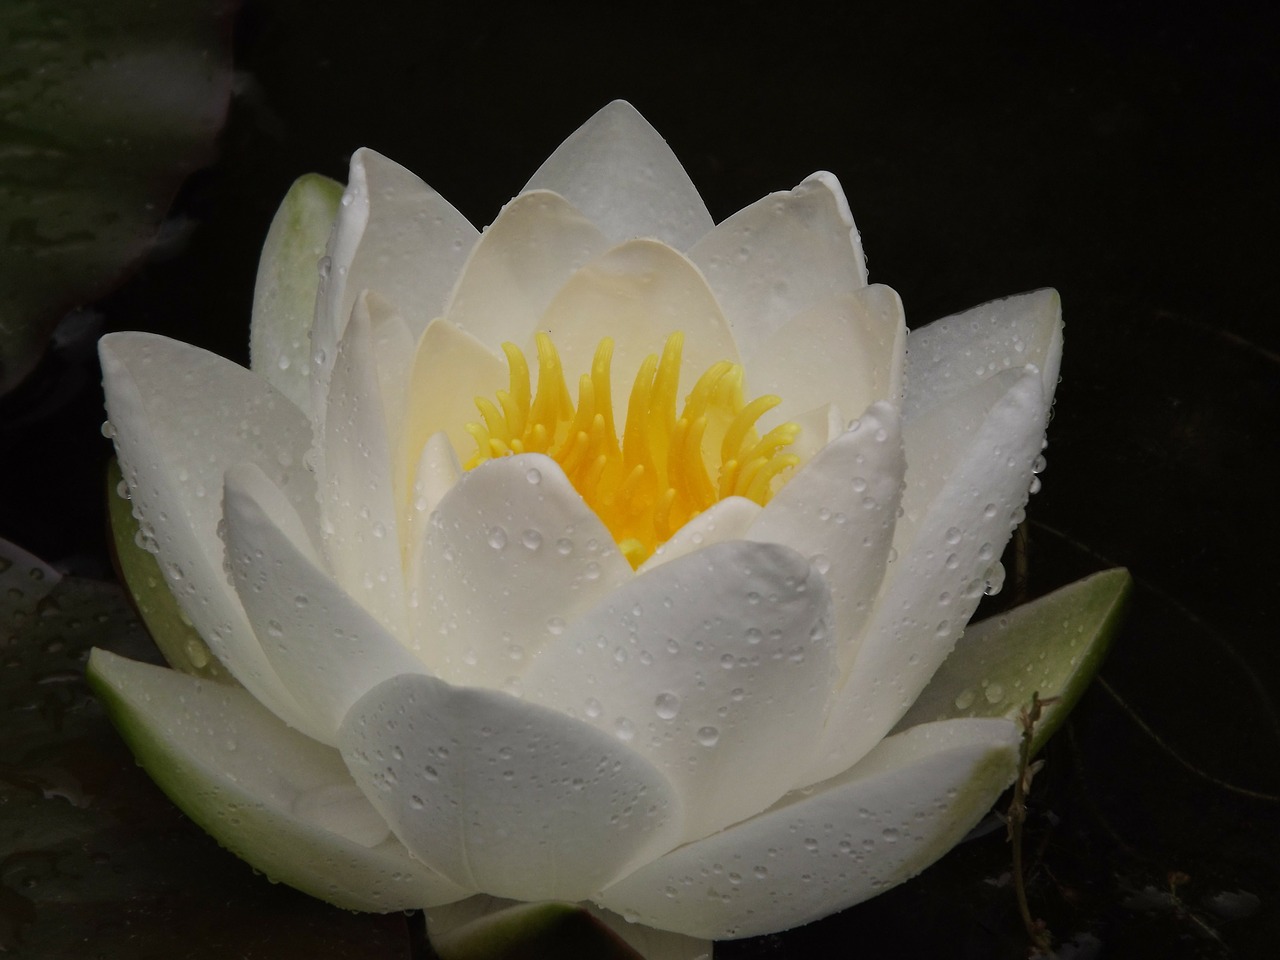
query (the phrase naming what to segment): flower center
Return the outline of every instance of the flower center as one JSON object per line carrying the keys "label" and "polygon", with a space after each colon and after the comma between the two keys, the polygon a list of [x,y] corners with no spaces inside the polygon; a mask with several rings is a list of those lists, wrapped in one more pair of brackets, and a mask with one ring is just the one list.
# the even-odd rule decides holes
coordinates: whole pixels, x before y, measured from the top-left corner
{"label": "flower center", "polygon": [[684,334],[674,333],[666,341],[661,356],[652,353],[642,362],[632,388],[621,439],[616,430],[611,394],[612,338],[600,340],[589,372],[580,376],[577,405],[570,398],[557,350],[547,333],[537,334],[538,373],[536,396],[531,390],[529,364],[514,343],[501,344],[509,365],[509,390],[496,392],[496,401],[475,398],[483,421],[465,425],[478,447],[464,468],[470,469],[491,458],[520,453],[544,453],[556,461],[591,509],[601,518],[634,568],[689,520],[725,497],[743,496],[763,506],[800,458],[784,451],[800,433],[799,425],[787,422],[758,437],[754,424],[781,399],[767,394],[744,404],[742,366],[724,360],[714,364],[701,375],[677,416],[677,394]]}

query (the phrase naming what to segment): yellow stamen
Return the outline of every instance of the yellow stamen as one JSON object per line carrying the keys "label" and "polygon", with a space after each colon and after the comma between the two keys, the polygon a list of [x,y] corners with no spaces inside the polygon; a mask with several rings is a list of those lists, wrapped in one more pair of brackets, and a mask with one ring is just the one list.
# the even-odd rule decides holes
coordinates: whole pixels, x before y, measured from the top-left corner
{"label": "yellow stamen", "polygon": [[468,470],[491,458],[523,452],[543,452],[557,461],[577,491],[605,524],[634,568],[691,519],[727,496],[744,496],[764,506],[800,458],[783,450],[795,440],[800,428],[794,423],[781,424],[760,437],[754,428],[759,418],[782,401],[771,394],[744,403],[742,367],[725,360],[712,365],[700,377],[678,412],[677,403],[683,334],[669,335],[660,354],[649,355],[640,366],[628,401],[622,438],[617,433],[611,395],[612,339],[600,340],[589,373],[580,376],[576,406],[568,391],[558,352],[548,334],[537,334],[538,379],[536,392],[531,389],[530,370],[523,353],[511,343],[501,345],[509,365],[509,390],[496,392],[496,403],[483,397],[475,399],[482,421],[465,425],[478,447],[465,466]]}

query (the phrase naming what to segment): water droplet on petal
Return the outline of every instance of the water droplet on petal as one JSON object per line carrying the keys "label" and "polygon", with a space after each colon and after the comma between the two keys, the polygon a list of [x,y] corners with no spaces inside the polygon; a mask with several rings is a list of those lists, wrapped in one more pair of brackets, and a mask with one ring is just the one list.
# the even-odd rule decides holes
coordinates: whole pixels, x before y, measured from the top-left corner
{"label": "water droplet on petal", "polygon": [[678,714],[681,703],[680,698],[673,693],[665,692],[656,697],[654,703],[654,710],[658,717],[665,720],[673,719]]}

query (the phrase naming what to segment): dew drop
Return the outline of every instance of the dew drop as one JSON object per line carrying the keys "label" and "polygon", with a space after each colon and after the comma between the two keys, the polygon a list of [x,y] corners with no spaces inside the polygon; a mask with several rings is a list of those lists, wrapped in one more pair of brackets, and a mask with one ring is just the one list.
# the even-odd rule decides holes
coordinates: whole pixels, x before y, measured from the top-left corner
{"label": "dew drop", "polygon": [[984,576],[985,580],[984,593],[989,596],[998,594],[1002,588],[1005,578],[1005,571],[1002,565],[998,560],[989,567]]}
{"label": "dew drop", "polygon": [[542,475],[540,471],[535,468],[531,468],[526,471],[525,477],[528,483],[535,485],[541,484],[542,479]]}
{"label": "dew drop", "polygon": [[656,697],[654,703],[654,710],[658,717],[664,720],[671,720],[678,714],[681,704],[680,698],[673,693],[665,692]]}
{"label": "dew drop", "polygon": [[1002,684],[994,682],[987,685],[984,691],[984,695],[987,701],[992,704],[1000,703],[1004,698],[1005,693]]}
{"label": "dew drop", "polygon": [[624,742],[629,742],[635,737],[635,727],[633,722],[625,717],[618,717],[614,723],[614,731],[616,736]]}
{"label": "dew drop", "polygon": [[599,717],[602,712],[602,707],[599,701],[594,698],[587,698],[584,703],[584,712],[587,717],[594,719]]}
{"label": "dew drop", "polygon": [[967,710],[972,706],[976,698],[974,691],[971,689],[965,689],[954,699],[954,704],[957,710]]}
{"label": "dew drop", "polygon": [[494,526],[488,531],[487,542],[494,550],[502,550],[507,544],[507,535],[505,530],[500,526]]}
{"label": "dew drop", "polygon": [[696,732],[696,739],[699,744],[705,747],[714,747],[719,740],[720,732],[715,726],[702,726]]}
{"label": "dew drop", "polygon": [[526,529],[521,536],[521,541],[524,547],[531,551],[535,551],[539,549],[543,540],[541,533],[533,529]]}

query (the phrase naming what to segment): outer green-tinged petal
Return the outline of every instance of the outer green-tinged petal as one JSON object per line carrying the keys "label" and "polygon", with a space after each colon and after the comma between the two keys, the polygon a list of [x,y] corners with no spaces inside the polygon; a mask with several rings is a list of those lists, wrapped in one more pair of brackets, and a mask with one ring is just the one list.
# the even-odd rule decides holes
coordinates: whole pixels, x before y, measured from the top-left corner
{"label": "outer green-tinged petal", "polygon": [[1020,710],[1029,704],[1033,693],[1055,701],[1045,707],[1034,731],[1033,750],[1038,750],[1066,717],[1098,668],[1120,620],[1132,581],[1126,569],[1118,568],[1089,576],[1053,593],[967,628],[951,654],[900,722],[899,729],[936,720],[960,717],[1000,717],[1017,720]]}
{"label": "outer green-tinged petal", "polygon": [[[811,774],[813,781],[834,775],[865,754],[901,717],[951,650],[982,595],[986,572],[997,560],[1012,531],[1012,518],[1026,502],[1032,462],[1040,450],[1047,411],[1038,370],[1005,371],[946,407],[904,429],[908,474],[894,545],[899,557],[890,565],[848,677],[835,696],[819,745],[819,762]],[[915,482],[915,471],[924,466],[927,482]]]}
{"label": "outer green-tinged petal", "polygon": [[[633,240],[608,250],[575,273],[556,296],[543,315],[537,329],[548,331],[556,343],[568,382],[589,371],[598,342],[605,334],[613,338],[612,391],[616,422],[620,431],[624,422],[622,412],[641,364],[648,355],[661,353],[665,339],[674,332],[684,332],[680,385],[683,396],[710,365],[722,360],[738,361],[738,352],[717,300],[696,267],[675,249],[651,240]],[[601,324],[601,317],[610,318],[607,327]]]}
{"label": "outer green-tinged petal", "polygon": [[952,848],[986,811],[1015,775],[1018,732],[1014,724],[1001,720],[978,719],[923,725],[884,741],[859,764],[839,777],[787,796],[764,813],[706,838],[680,847],[605,889],[596,901],[639,922],[700,937],[730,940],[794,927],[861,902],[917,874]]}
{"label": "outer green-tinged petal", "polygon": [[616,877],[672,847],[681,832],[682,808],[680,797],[657,769],[614,737],[564,715],[496,691],[456,687],[434,677],[404,675],[387,681],[366,694],[351,710],[339,731],[342,754],[361,788],[411,852],[467,887],[517,899],[583,899]]}
{"label": "outer green-tinged petal", "polygon": [[312,459],[317,475],[322,517],[322,541],[328,565],[340,585],[397,637],[409,635],[399,524],[393,486],[391,451],[367,305],[358,304],[339,346],[328,393],[323,442],[317,445]]}
{"label": "outer green-tinged petal", "polygon": [[119,492],[122,479],[118,462],[113,458],[108,467],[108,510],[118,568],[133,602],[157,646],[171,666],[185,673],[210,679],[233,682],[181,610],[154,555],[138,545],[139,523],[132,514],[131,501]]}
{"label": "outer green-tinged petal", "polygon": [[557,960],[711,960],[712,944],[706,941],[629,922],[611,912],[591,905],[554,901],[524,903],[483,895],[426,910],[427,929],[433,947],[442,960],[519,960],[531,957],[553,957]]}
{"label": "outer green-tinged petal", "polygon": [[748,373],[748,386],[752,395],[775,394],[783,400],[761,424],[791,420],[799,413],[832,402],[853,417],[878,400],[901,403],[906,331],[903,308],[897,293],[878,283],[853,292],[834,296],[791,318],[747,353],[744,344],[744,368]]}
{"label": "outer green-tinged petal", "polygon": [[714,225],[698,192],[666,142],[630,104],[619,100],[606,105],[567,139],[539,168],[522,192],[543,188],[561,194],[583,213],[614,243],[640,237],[652,237],[686,251]]}
{"label": "outer green-tinged petal", "polygon": [[147,772],[188,815],[233,852],[269,876],[342,907],[382,912],[445,903],[467,894],[410,856],[393,838],[377,842],[377,816],[351,791],[351,780],[337,753],[287,728],[242,690],[206,682],[173,671],[133,662],[96,649],[90,659],[89,678],[116,725]]}
{"label": "outer green-tinged petal", "polygon": [[221,516],[221,489],[225,470],[240,462],[256,463],[279,486],[310,532],[318,529],[314,480],[302,462],[310,443],[310,425],[300,410],[261,378],[227,360],[191,346],[149,334],[121,333],[104,336],[99,345],[108,410],[123,471],[146,538],[153,541],[163,572],[182,609],[225,667],[262,702],[288,723],[306,730],[305,716],[271,668],[222,569],[223,549],[216,530]]}
{"label": "outer green-tinged petal", "polygon": [[341,719],[356,700],[375,685],[393,675],[426,671],[422,663],[318,566],[311,546],[301,537],[290,507],[255,466],[244,464],[227,472],[225,499],[227,557],[233,582],[270,663],[311,719],[311,728],[321,732],[323,741],[332,744]]}
{"label": "outer green-tinged petal", "polygon": [[779,798],[805,766],[815,730],[821,725],[833,675],[833,648],[827,624],[831,611],[828,587],[804,557],[787,547],[739,540],[716,544],[631,579],[570,625],[563,637],[539,653],[522,680],[524,697],[572,715],[610,735],[616,735],[663,771],[686,802],[685,839],[700,837],[757,813]]}
{"label": "outer green-tinged petal", "polygon": [[845,674],[857,653],[861,630],[871,612],[871,602],[885,574],[906,467],[896,409],[882,401],[866,411],[857,424],[823,447],[768,503],[747,532],[751,540],[785,544],[805,555],[831,584],[833,617],[830,627],[835,638],[840,676]]}
{"label": "outer green-tinged petal", "polygon": [[931,408],[951,401],[978,383],[1004,370],[1036,365],[1041,373],[1046,402],[1051,399],[1057,382],[1063,344],[1060,297],[1055,289],[1044,289],[990,302],[933,322],[910,333],[907,342],[907,379],[909,386],[903,413],[909,421]]}
{"label": "outer green-tinged petal", "polygon": [[492,347],[507,341],[524,344],[547,306],[572,273],[611,246],[603,234],[564,198],[547,190],[521,194],[506,205],[475,245],[450,299],[445,316],[452,323]]}
{"label": "outer green-tinged petal", "polygon": [[320,263],[338,209],[343,187],[339,182],[313,173],[297,179],[285,196],[271,224],[259,261],[250,332],[251,367],[302,409],[308,411],[312,397],[307,379],[311,363],[310,329],[314,320]]}
{"label": "outer green-tinged petal", "polygon": [[538,453],[494,459],[465,474],[441,501],[429,520],[417,560],[415,641],[432,670],[452,682],[499,688],[523,674],[532,656],[555,639],[587,608],[632,578],[632,570],[598,516],[583,501],[554,461]]}
{"label": "outer green-tinged petal", "polygon": [[833,297],[854,292],[866,286],[867,276],[860,239],[838,180],[829,173],[816,173],[793,190],[771,194],[734,214],[716,227],[689,250],[689,257],[702,270],[723,308],[744,355],[752,355],[757,347],[791,318]]}

